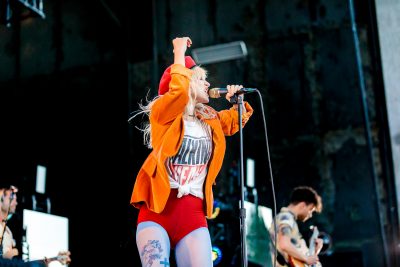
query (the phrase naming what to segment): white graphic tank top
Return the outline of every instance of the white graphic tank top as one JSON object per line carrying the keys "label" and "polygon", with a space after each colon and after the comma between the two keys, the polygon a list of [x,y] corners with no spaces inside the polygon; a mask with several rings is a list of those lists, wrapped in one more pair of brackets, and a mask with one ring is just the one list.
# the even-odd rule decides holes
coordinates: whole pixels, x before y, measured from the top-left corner
{"label": "white graphic tank top", "polygon": [[203,199],[203,184],[207,174],[207,165],[211,156],[212,146],[211,129],[209,125],[197,119],[194,121],[190,121],[184,120],[184,135],[181,147],[175,156],[167,159],[166,165],[170,183],[171,189],[178,189],[178,198],[190,194]]}

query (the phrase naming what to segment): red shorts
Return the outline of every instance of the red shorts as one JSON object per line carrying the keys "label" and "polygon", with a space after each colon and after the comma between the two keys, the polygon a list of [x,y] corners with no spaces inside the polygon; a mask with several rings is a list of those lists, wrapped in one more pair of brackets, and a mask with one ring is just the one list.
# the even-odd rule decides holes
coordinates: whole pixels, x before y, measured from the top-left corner
{"label": "red shorts", "polygon": [[190,195],[182,196],[181,198],[177,198],[178,191],[175,189],[171,189],[170,196],[164,209],[160,214],[150,211],[144,204],[140,209],[137,224],[147,221],[152,221],[162,226],[166,231],[170,239],[171,246],[173,249],[181,239],[191,232],[202,227],[208,227],[203,207],[203,200],[197,197]]}

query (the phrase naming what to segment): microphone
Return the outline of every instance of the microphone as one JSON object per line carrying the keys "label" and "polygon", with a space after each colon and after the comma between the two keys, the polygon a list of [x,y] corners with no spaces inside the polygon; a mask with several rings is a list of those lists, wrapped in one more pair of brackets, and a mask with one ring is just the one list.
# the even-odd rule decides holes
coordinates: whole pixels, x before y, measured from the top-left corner
{"label": "microphone", "polygon": [[[221,97],[221,95],[228,93],[228,92],[227,88],[211,88],[213,89],[209,89],[208,93],[209,97],[213,98],[217,98]],[[236,92],[236,95],[245,94],[255,92],[258,90],[255,88],[242,88]]]}

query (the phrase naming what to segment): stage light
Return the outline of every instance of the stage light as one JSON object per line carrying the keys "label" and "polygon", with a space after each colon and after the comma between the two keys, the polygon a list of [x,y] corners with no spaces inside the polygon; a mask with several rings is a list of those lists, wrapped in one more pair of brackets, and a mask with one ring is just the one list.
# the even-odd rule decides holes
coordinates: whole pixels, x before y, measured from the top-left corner
{"label": "stage light", "polygon": [[[8,27],[10,27],[13,20],[12,16],[14,16],[20,21],[24,20],[30,17],[34,17],[38,16],[45,20],[46,16],[44,12],[43,4],[43,0],[18,0],[11,4],[11,0],[6,0],[4,4],[1,5],[0,14],[0,20]],[[23,8],[22,9],[18,8],[14,3],[16,3]]]}
{"label": "stage light", "polygon": [[243,58],[247,56],[247,49],[245,43],[242,41],[233,42],[224,44],[220,44],[206,47],[198,48],[192,50],[192,56],[196,63],[202,65],[230,60],[238,59]]}
{"label": "stage light", "polygon": [[212,249],[212,254],[213,266],[216,266],[221,262],[222,258],[222,253],[221,248],[220,250],[217,246],[213,246]]}
{"label": "stage light", "polygon": [[35,13],[37,15],[44,19],[45,18],[45,14],[43,10],[43,0],[18,0],[19,2],[31,11]]}

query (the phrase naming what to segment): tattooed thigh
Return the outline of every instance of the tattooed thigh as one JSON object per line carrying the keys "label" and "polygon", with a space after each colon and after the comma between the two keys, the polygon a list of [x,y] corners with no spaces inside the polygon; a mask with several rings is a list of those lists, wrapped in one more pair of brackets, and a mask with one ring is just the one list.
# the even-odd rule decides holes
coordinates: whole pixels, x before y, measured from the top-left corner
{"label": "tattooed thigh", "polygon": [[169,266],[169,264],[168,260],[165,256],[164,249],[166,248],[162,248],[161,243],[159,240],[148,240],[147,242],[142,248],[140,252],[140,256],[142,261],[143,266],[148,267],[155,266],[159,266],[160,263],[161,265],[162,266]]}

